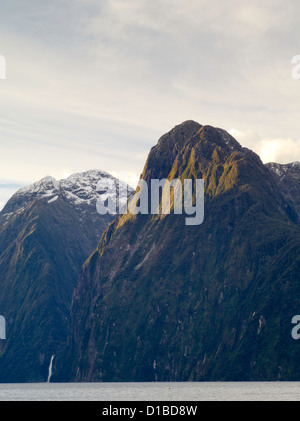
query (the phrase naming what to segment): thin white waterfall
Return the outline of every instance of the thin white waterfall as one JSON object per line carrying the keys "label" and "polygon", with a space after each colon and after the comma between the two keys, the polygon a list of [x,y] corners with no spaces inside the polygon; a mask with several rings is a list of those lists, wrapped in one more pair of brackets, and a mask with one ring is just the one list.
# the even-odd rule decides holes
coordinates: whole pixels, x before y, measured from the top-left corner
{"label": "thin white waterfall", "polygon": [[53,361],[55,357],[55,355],[52,355],[49,367],[49,371],[47,383],[51,383],[50,382],[52,376],[52,373]]}
{"label": "thin white waterfall", "polygon": [[5,340],[6,338],[6,322],[4,317],[2,316],[0,316],[0,338],[1,340]]}

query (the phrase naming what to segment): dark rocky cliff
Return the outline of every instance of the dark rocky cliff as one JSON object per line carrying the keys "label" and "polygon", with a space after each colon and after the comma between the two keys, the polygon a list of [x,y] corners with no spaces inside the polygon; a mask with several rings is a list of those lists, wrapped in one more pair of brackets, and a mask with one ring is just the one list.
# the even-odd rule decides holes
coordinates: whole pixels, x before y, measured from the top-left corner
{"label": "dark rocky cliff", "polygon": [[205,219],[202,225],[190,227],[185,225],[185,215],[126,215],[117,218],[104,234],[97,249],[85,264],[73,297],[70,335],[67,347],[55,375],[56,380],[95,381],[278,380],[299,380],[298,345],[291,337],[291,318],[299,313],[300,271],[300,230],[295,203],[287,198],[272,173],[252,151],[244,148],[225,131],[189,121],[184,123],[162,137],[150,153],[143,174],[143,179],[160,178],[205,179]]}
{"label": "dark rocky cliff", "polygon": [[49,176],[34,185],[24,188],[15,194],[0,213],[0,314],[5,316],[7,324],[7,339],[0,342],[0,382],[39,382],[47,380],[49,363],[52,355],[57,355],[66,344],[67,332],[70,316],[70,308],[73,291],[83,264],[96,247],[102,234],[115,217],[108,215],[100,216],[96,210],[97,193],[96,188],[98,181],[110,176],[99,171],[92,171],[81,174],[77,174],[59,182]]}

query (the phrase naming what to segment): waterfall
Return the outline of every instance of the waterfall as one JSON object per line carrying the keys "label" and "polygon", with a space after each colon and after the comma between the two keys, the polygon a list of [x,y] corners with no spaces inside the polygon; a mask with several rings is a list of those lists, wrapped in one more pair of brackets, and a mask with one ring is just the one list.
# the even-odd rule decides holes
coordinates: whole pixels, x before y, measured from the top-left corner
{"label": "waterfall", "polygon": [[52,355],[49,367],[49,371],[47,383],[51,383],[50,382],[52,376],[52,373],[53,361],[55,357],[55,355]]}
{"label": "waterfall", "polygon": [[0,316],[0,340],[5,340],[6,338],[6,322],[4,317],[2,316]]}

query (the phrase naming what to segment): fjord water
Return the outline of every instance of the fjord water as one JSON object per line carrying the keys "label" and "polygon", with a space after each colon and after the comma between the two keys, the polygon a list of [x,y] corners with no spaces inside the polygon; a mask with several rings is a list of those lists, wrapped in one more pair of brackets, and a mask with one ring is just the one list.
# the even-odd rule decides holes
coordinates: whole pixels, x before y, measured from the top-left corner
{"label": "fjord water", "polygon": [[300,400],[300,382],[290,383],[279,382],[275,383],[256,383],[251,383],[86,383],[50,384],[46,383],[32,384],[0,384],[0,401],[108,401],[141,401],[145,402],[158,401],[166,402],[179,401],[296,401]]}

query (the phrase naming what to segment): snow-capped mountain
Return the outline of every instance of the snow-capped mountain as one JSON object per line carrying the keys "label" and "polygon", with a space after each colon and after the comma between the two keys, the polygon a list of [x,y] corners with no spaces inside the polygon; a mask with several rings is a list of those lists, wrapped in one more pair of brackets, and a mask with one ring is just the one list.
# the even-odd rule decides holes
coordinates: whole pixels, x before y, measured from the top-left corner
{"label": "snow-capped mountain", "polygon": [[97,170],[91,170],[82,173],[74,174],[65,179],[57,181],[55,178],[48,176],[33,184],[25,187],[16,192],[5,206],[2,212],[2,217],[8,219],[14,214],[22,211],[27,205],[36,200],[43,200],[50,204],[56,202],[59,198],[67,201],[82,210],[89,209],[92,205],[96,211],[96,202],[100,195],[106,194],[107,186],[115,183],[117,187],[123,191],[127,191],[129,196],[134,190],[108,173]]}
{"label": "snow-capped mountain", "polygon": [[265,165],[274,172],[282,179],[287,175],[293,175],[300,178],[300,162],[297,161],[287,164],[269,163]]}
{"label": "snow-capped mountain", "polygon": [[4,316],[7,322],[7,339],[0,342],[0,382],[14,382],[47,381],[48,371],[52,355],[57,355],[66,340],[70,306],[75,285],[82,266],[96,248],[103,233],[116,216],[110,214],[100,215],[97,211],[96,203],[98,198],[106,198],[108,187],[114,184],[126,190],[127,186],[108,174],[101,171],[94,170],[71,176],[58,182],[52,177],[46,177],[30,186],[23,188],[14,194],[0,213],[0,314]]}

